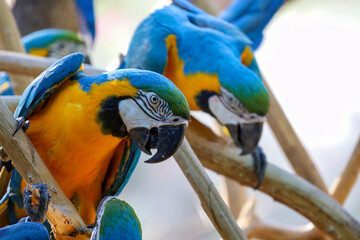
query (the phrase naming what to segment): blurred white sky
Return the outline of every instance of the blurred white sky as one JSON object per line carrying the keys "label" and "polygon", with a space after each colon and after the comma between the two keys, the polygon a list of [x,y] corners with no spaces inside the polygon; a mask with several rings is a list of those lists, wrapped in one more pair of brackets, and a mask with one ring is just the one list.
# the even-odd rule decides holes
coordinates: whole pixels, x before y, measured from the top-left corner
{"label": "blurred white sky", "polygon": [[[256,54],[262,72],[272,88],[296,131],[316,163],[316,164],[329,187],[336,176],[340,174],[351,154],[360,132],[360,0],[293,0],[280,10],[266,30],[263,44]],[[219,239],[201,208],[199,201],[173,159],[160,164],[150,165],[141,162],[147,157],[143,155],[138,166],[120,198],[125,199],[134,207],[142,224],[144,239]],[[156,1],[143,1],[139,0],[127,1],[107,0],[109,1],[96,1],[97,23],[97,39],[92,59],[97,66],[106,67],[111,60],[121,52],[125,53],[136,26],[146,16]],[[261,193],[255,192],[259,196],[258,207],[258,214],[267,221],[291,224],[305,224],[307,220]],[[266,127],[260,143],[268,157],[269,162],[287,170],[292,171],[270,130]],[[360,207],[357,200],[360,195],[359,182],[358,180],[345,206],[356,218],[360,219]],[[221,185],[220,179],[216,174],[210,173],[217,187]]]}

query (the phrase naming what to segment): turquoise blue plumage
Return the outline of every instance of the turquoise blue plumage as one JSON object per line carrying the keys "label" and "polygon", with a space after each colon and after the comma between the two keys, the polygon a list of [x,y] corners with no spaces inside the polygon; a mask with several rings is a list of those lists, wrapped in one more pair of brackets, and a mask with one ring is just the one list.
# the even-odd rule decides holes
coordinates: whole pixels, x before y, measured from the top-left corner
{"label": "turquoise blue plumage", "polygon": [[233,0],[227,7],[225,10],[220,13],[219,17],[233,24],[237,27],[243,32],[251,39],[252,43],[251,47],[255,50],[258,48],[263,38],[263,31],[266,26],[280,7],[284,4],[285,0]]}
{"label": "turquoise blue plumage", "polygon": [[114,197],[105,197],[100,203],[98,207],[96,225],[91,236],[91,240],[142,240],[142,235],[141,224],[134,210],[130,205],[123,201]]}

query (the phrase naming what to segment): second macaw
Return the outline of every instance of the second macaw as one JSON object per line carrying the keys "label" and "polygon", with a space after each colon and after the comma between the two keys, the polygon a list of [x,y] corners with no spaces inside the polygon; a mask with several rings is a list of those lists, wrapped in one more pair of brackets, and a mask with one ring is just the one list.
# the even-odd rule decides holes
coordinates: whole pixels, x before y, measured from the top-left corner
{"label": "second macaw", "polygon": [[256,170],[258,170],[259,184],[264,171],[265,161],[263,154],[255,151],[262,132],[262,128],[270,102],[268,91],[262,82],[260,72],[250,46],[251,41],[233,25],[210,15],[186,1],[176,0],[173,4],[155,12],[143,21],[138,27],[132,39],[126,58],[120,67],[145,69],[161,73],[172,81],[183,92],[187,99],[191,110],[201,110],[215,117],[222,125],[226,126],[234,142],[241,150],[242,155],[254,152]]}
{"label": "second macaw", "polygon": [[[75,33],[69,30],[61,29],[57,29],[45,29],[34,32],[27,35],[22,38],[22,43],[27,53],[34,56],[49,57],[61,58],[72,53],[79,52],[83,53],[86,56],[85,61],[87,63],[91,62],[88,56],[88,50],[86,46],[84,41]],[[11,82],[9,76],[6,72],[0,72],[0,95],[14,95],[14,93],[11,86]]]}
{"label": "second macaw", "polygon": [[[118,195],[128,181],[138,161],[141,151],[151,155],[150,150],[156,148],[158,152],[147,161],[151,163],[162,161],[172,156],[181,144],[189,118],[189,107],[184,95],[167,79],[161,75],[153,72],[134,69],[119,70],[94,76],[86,76],[81,69],[85,57],[77,52],[58,61],[51,66],[29,85],[22,97],[14,115],[21,121],[25,119],[30,121],[30,126],[27,133],[34,146],[65,194],[73,203],[86,224],[92,224],[95,219],[96,208],[103,196],[112,195]],[[0,209],[6,205],[9,218],[12,224],[25,215],[22,190],[26,184],[15,169],[12,174],[8,191],[1,201]]]}

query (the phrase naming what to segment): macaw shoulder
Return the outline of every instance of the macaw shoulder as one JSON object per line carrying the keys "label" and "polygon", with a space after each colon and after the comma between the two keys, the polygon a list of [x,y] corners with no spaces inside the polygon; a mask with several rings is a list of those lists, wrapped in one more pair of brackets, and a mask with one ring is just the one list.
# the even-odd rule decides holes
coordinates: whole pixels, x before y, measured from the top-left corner
{"label": "macaw shoulder", "polygon": [[61,84],[67,80],[78,71],[82,70],[82,64],[84,60],[84,55],[80,53],[75,53],[77,54],[72,54],[59,60],[52,65],[34,80],[25,90],[21,98],[18,106],[14,114],[16,118],[17,117],[27,117],[34,111],[43,105]]}

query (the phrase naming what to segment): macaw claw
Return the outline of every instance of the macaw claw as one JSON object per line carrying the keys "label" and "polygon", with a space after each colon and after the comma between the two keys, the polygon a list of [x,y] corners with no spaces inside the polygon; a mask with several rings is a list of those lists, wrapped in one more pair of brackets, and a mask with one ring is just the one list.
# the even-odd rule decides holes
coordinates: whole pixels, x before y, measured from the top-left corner
{"label": "macaw claw", "polygon": [[262,147],[257,146],[252,154],[254,163],[254,172],[258,180],[256,185],[254,189],[258,189],[262,182],[263,178],[264,177],[267,164],[267,162],[266,157],[261,148]]}
{"label": "macaw claw", "polygon": [[30,125],[30,123],[28,119],[27,121],[24,117],[20,117],[16,119],[17,123],[16,129],[15,130],[13,134],[11,135],[13,136],[17,133],[20,128],[21,128],[25,131],[23,132],[26,132]]}
{"label": "macaw claw", "polygon": [[2,147],[0,147],[0,171],[4,165],[5,169],[6,167],[7,172],[11,172],[13,168],[12,163],[11,165],[11,160],[8,155]]}
{"label": "macaw claw", "polygon": [[[47,190],[47,184],[43,183],[38,183],[40,184],[35,184],[29,185],[25,188],[23,193],[24,197],[24,207],[29,217],[32,222],[38,222],[43,223],[46,219],[46,214],[48,209],[48,205],[51,197]],[[32,192],[39,190],[39,198],[32,195]],[[34,197],[38,202],[38,204],[34,204],[32,201],[32,197]]]}

